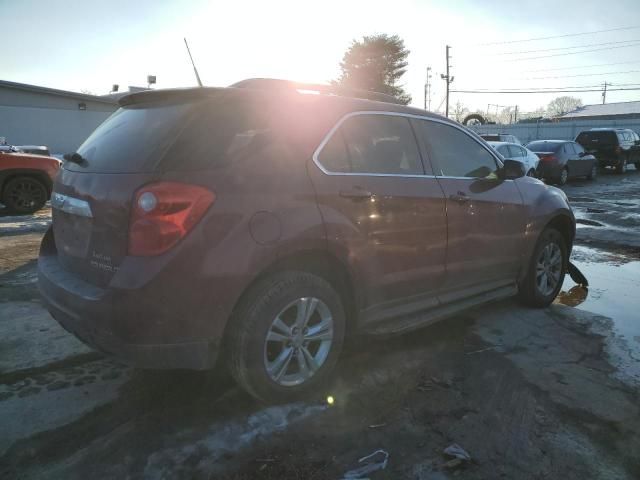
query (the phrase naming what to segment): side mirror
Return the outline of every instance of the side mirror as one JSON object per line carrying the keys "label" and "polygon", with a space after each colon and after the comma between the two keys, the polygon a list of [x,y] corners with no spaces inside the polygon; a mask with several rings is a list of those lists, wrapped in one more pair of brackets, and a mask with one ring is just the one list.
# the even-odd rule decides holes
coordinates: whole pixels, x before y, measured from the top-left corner
{"label": "side mirror", "polygon": [[502,178],[506,180],[509,179],[515,179],[519,178],[524,177],[526,173],[524,165],[521,162],[513,160],[507,159],[504,161],[504,165],[501,170]]}

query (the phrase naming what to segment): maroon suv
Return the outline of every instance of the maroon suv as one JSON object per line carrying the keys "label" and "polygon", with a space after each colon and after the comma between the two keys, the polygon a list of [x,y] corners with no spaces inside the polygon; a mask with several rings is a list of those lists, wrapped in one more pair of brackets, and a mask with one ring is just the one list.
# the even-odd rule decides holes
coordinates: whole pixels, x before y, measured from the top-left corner
{"label": "maroon suv", "polygon": [[360,332],[386,334],[410,331],[486,302],[518,294],[529,305],[540,307],[550,304],[562,285],[575,232],[575,220],[563,192],[524,175],[519,162],[502,161],[480,137],[451,120],[406,106],[324,93],[307,95],[290,84],[254,80],[229,88],[205,88],[143,92],[122,98],[120,109],[101,125],[67,161],[53,188],[53,227],[45,234],[38,263],[40,289],[50,313],[68,330],[88,344],[139,367],[207,369],[223,358],[240,385],[259,399],[275,401],[314,392],[336,364],[345,335]]}

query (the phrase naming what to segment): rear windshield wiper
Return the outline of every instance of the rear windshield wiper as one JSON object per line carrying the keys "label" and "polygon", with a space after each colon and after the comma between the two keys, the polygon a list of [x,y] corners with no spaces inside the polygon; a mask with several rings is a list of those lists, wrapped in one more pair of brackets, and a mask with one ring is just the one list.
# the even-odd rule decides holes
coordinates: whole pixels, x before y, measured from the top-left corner
{"label": "rear windshield wiper", "polygon": [[77,164],[82,165],[86,163],[86,159],[76,152],[72,153],[68,153],[62,156],[67,161],[69,161]]}

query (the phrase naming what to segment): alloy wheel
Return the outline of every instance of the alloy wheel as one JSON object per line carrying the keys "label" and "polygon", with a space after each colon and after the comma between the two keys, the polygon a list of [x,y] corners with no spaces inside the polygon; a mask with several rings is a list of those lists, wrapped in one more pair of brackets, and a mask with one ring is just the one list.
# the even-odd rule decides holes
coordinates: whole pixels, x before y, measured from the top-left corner
{"label": "alloy wheel", "polygon": [[566,184],[568,177],[568,171],[565,169],[564,168],[561,172],[560,177],[560,181],[561,185],[562,185]]}
{"label": "alloy wheel", "polygon": [[559,246],[555,243],[551,242],[546,245],[539,253],[536,263],[536,285],[539,292],[545,297],[551,295],[560,281],[562,270],[562,252]]}
{"label": "alloy wheel", "polygon": [[322,300],[314,297],[302,297],[292,302],[283,309],[273,320],[265,338],[264,349],[264,366],[271,380],[282,386],[293,386],[303,383],[314,375],[322,366],[326,360],[331,349],[333,337],[333,317],[329,308]]}

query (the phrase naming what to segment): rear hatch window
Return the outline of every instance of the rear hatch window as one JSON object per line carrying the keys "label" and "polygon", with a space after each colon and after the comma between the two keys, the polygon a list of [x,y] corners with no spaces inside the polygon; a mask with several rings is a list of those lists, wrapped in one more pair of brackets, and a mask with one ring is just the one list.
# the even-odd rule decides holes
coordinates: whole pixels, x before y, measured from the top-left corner
{"label": "rear hatch window", "polygon": [[617,135],[612,131],[588,131],[586,132],[582,132],[577,136],[576,141],[582,145],[587,146],[596,147],[601,145],[604,146],[614,146],[618,144]]}
{"label": "rear hatch window", "polygon": [[534,152],[554,152],[554,153],[559,151],[563,143],[553,142],[547,142],[541,141],[539,142],[532,142],[527,145],[528,149]]}
{"label": "rear hatch window", "polygon": [[184,103],[152,103],[136,104],[120,108],[90,135],[77,151],[86,160],[81,164],[66,162],[66,170],[99,173],[145,173],[159,171],[208,169],[229,161],[230,157],[251,145],[268,131],[265,106],[255,97],[247,98],[237,94],[221,94],[217,97]]}
{"label": "rear hatch window", "polygon": [[482,138],[486,141],[501,141],[500,136],[498,135],[494,135],[482,134],[481,137]]}

